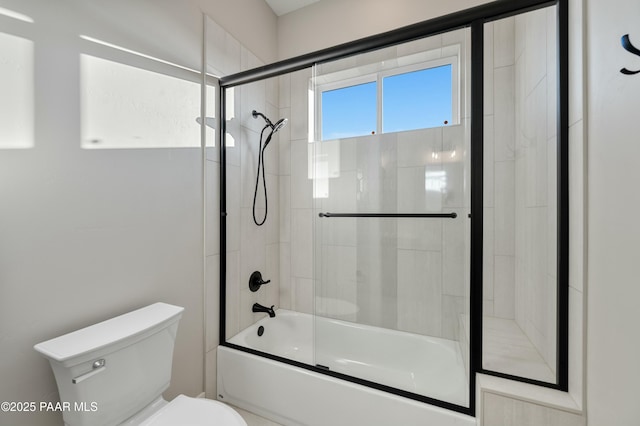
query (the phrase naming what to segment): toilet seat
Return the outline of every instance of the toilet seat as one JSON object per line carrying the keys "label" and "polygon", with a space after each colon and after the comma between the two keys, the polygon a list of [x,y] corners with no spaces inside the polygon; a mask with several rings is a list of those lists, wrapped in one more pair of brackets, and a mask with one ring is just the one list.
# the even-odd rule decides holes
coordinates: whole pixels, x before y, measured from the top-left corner
{"label": "toilet seat", "polygon": [[140,424],[140,426],[211,426],[215,425],[234,426],[248,426],[243,418],[234,410],[230,407],[220,402],[202,398],[194,398],[183,395],[177,397]]}

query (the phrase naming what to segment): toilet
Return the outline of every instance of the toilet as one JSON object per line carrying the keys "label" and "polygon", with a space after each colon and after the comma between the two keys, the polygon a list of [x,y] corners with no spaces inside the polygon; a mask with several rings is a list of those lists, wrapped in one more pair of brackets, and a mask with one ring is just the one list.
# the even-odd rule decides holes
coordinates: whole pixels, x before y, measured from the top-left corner
{"label": "toilet", "polygon": [[145,307],[62,336],[35,345],[34,349],[46,357],[49,361],[57,383],[61,403],[68,403],[68,409],[62,410],[65,425],[74,426],[140,425],[149,426],[211,426],[215,425],[234,426],[247,426],[239,414],[229,406],[217,401],[180,395],[168,403],[162,397],[162,393],[169,387],[174,345],[178,327],[184,308],[164,303],[156,303]]}

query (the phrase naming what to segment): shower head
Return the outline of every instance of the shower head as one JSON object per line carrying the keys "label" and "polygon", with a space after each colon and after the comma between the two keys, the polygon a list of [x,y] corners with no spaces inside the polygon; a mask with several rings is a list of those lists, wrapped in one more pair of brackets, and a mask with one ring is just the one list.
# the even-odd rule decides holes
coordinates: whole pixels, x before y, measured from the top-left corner
{"label": "shower head", "polygon": [[273,133],[277,132],[278,131],[283,128],[287,124],[288,120],[287,118],[282,118],[273,125]]}
{"label": "shower head", "polygon": [[275,133],[276,132],[286,125],[288,119],[284,118],[279,120],[274,124],[272,123],[270,119],[263,114],[253,109],[252,114],[253,118],[257,118],[259,116],[263,118],[268,126],[271,128],[271,133]]}

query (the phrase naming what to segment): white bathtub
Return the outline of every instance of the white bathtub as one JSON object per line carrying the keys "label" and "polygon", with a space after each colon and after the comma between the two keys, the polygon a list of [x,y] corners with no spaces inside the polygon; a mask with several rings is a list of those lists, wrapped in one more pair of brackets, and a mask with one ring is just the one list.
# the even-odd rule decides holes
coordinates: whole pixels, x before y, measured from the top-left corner
{"label": "white bathtub", "polygon": [[[334,371],[459,405],[467,406],[468,386],[460,352],[456,342],[334,320],[279,309],[275,318],[266,318],[244,330],[228,341],[233,344],[272,354],[307,364],[324,366]],[[403,425],[466,426],[475,425],[474,418],[424,403],[227,347],[219,346],[218,351],[218,393],[221,400],[256,413],[285,425]],[[264,334],[258,337],[259,326],[264,326]]]}

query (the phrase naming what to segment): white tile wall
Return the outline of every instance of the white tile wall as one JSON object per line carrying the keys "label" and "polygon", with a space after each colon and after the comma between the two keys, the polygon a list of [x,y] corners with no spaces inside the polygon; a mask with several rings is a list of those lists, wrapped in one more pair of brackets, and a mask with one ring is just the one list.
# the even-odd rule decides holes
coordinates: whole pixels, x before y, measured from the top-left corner
{"label": "white tile wall", "polygon": [[397,222],[397,243],[399,249],[421,250],[430,251],[443,251],[443,219],[433,219],[429,220],[419,219],[407,219]]}
{"label": "white tile wall", "polygon": [[515,80],[514,67],[512,65],[494,69],[494,109],[495,113],[494,126],[494,131],[495,137],[494,141],[495,161],[513,160],[515,154]]}
{"label": "white tile wall", "polygon": [[231,338],[241,330],[240,319],[240,288],[241,284],[240,269],[240,251],[227,251],[226,268],[226,337]]}
{"label": "white tile wall", "polygon": [[[259,130],[255,131],[243,126],[241,130],[241,137],[240,141],[241,147],[241,165],[240,169],[241,175],[241,181],[240,185],[241,193],[241,206],[244,208],[250,208],[253,206],[259,150],[259,139],[260,135]],[[257,207],[264,208],[264,198],[261,180],[258,187]]]}
{"label": "white tile wall", "polygon": [[357,307],[357,248],[353,246],[325,245],[322,249],[322,286],[315,291],[321,298],[318,302],[316,314],[349,321],[357,321],[357,310],[353,309]]}
{"label": "white tile wall", "polygon": [[206,46],[207,64],[207,72],[217,76],[222,76],[232,74],[240,71],[241,46],[239,42],[212,19],[207,18],[206,30],[207,40]]}
{"label": "white tile wall", "polygon": [[[247,283],[251,273],[257,270],[263,272],[266,265],[265,249],[266,243],[266,230],[264,226],[259,227],[254,224],[252,210],[250,207],[241,209],[240,221],[241,225],[240,242],[241,264],[240,273],[242,278],[246,277]],[[264,209],[256,209],[256,213],[261,218],[264,214]]]}
{"label": "white tile wall", "polygon": [[292,209],[292,231],[291,254],[292,273],[294,277],[311,279],[313,276],[313,247],[311,243],[313,240],[313,226],[312,209]]}
{"label": "white tile wall", "polygon": [[483,140],[484,144],[483,157],[483,170],[484,174],[483,179],[483,201],[484,207],[493,207],[495,202],[494,200],[495,196],[494,192],[495,184],[495,175],[494,132],[494,115],[485,115],[483,129],[484,135]]}
{"label": "white tile wall", "polygon": [[[485,153],[490,157],[493,142],[493,173],[485,171],[488,182],[493,181],[493,211],[484,211],[493,218],[493,266],[485,256],[484,267],[493,268],[493,277],[486,271],[484,275],[485,280],[493,278],[493,282],[485,282],[485,312],[500,318],[515,319],[553,371],[555,370],[556,282],[556,143],[556,80],[555,39],[555,11],[545,9],[493,22],[493,84],[494,114],[486,116],[492,120],[485,132]],[[490,229],[490,219],[485,219],[485,240]]]}
{"label": "white tile wall", "polygon": [[398,311],[398,329],[405,331],[437,336],[441,335],[442,317],[442,257],[441,253],[435,252],[408,250],[398,250],[398,291],[397,295]]}
{"label": "white tile wall", "polygon": [[511,65],[515,62],[514,27],[515,23],[513,19],[502,19],[493,22],[493,39],[494,43],[493,50],[493,60],[494,68],[498,68]]}
{"label": "white tile wall", "polygon": [[465,173],[465,154],[469,139],[465,135],[465,124],[442,128],[442,137],[443,141],[442,150],[442,167],[446,176],[446,185],[443,200],[443,204],[447,209],[452,208],[460,208],[465,207],[467,198],[465,190],[469,185],[465,185],[465,179],[468,178],[468,173]]}
{"label": "white tile wall", "polygon": [[494,316],[500,318],[511,319],[515,319],[515,288],[514,284],[515,270],[515,260],[514,256],[504,256],[498,255],[494,257],[495,264],[494,267],[494,290],[493,294],[494,306]]}
{"label": "white tile wall", "polygon": [[494,114],[494,22],[485,23],[484,36],[484,58],[485,58],[483,66],[484,82],[484,114],[491,116]]}
{"label": "white tile wall", "polygon": [[226,209],[227,207],[226,227],[227,237],[226,246],[227,251],[233,251],[240,250],[240,229],[241,183],[240,166],[226,165]]}
{"label": "white tile wall", "polygon": [[279,155],[279,174],[282,176],[287,176],[291,174],[291,109],[287,107],[288,108],[280,108],[279,118],[288,118],[287,125],[278,132],[278,141],[277,148]]}
{"label": "white tile wall", "polygon": [[297,139],[291,141],[291,207],[295,209],[303,208],[308,209],[312,208],[312,182],[309,178],[308,166],[309,162],[309,144],[307,139]]}
{"label": "white tile wall", "polygon": [[291,118],[291,127],[290,131],[292,140],[299,140],[303,139],[308,141],[308,100],[309,80],[311,76],[311,69],[304,69],[291,74],[290,78],[291,82],[290,98]]}
{"label": "white tile wall", "polygon": [[442,239],[443,243],[442,258],[443,265],[442,272],[443,279],[442,294],[461,297],[468,296],[468,293],[464,278],[465,270],[463,266],[465,263],[465,251],[469,249],[465,237],[465,227],[464,229],[466,215],[464,209],[448,209],[447,211],[455,212],[459,217],[456,219],[443,219],[443,232]]}
{"label": "white tile wall", "polygon": [[515,181],[515,166],[513,161],[503,161],[495,163],[495,220],[494,224],[495,236],[494,245],[495,255],[514,255],[515,247],[514,235],[516,218],[515,211],[515,196],[516,192]]}
{"label": "white tile wall", "polygon": [[[266,219],[263,227],[266,227],[266,244],[274,244],[280,242],[280,209],[281,209],[279,176],[275,174],[266,173],[266,183],[268,199],[268,209]],[[258,220],[262,220],[264,216],[260,216]],[[272,148],[270,145],[267,149]]]}
{"label": "white tile wall", "polygon": [[423,167],[427,165],[438,166],[442,164],[441,158],[439,159],[434,158],[433,154],[438,154],[442,152],[442,128],[435,128],[423,130],[400,132],[397,136],[397,167]]}
{"label": "white tile wall", "polygon": [[241,162],[241,147],[242,129],[240,117],[241,113],[242,87],[233,87],[226,90],[225,97],[226,95],[226,134],[225,138],[226,142],[226,148],[225,153],[227,165],[233,165],[240,166]]}
{"label": "white tile wall", "polygon": [[207,326],[205,330],[206,339],[205,352],[214,351],[218,347],[219,333],[219,297],[220,293],[219,289],[220,255],[215,255],[206,257],[205,283],[206,281],[205,296],[205,319]]}
{"label": "white tile wall", "polygon": [[206,223],[206,255],[209,256],[219,253],[220,242],[219,238],[220,222],[220,187],[219,183],[220,173],[220,167],[218,162],[206,161],[206,168],[207,179],[206,184]]}
{"label": "white tile wall", "polygon": [[292,291],[293,293],[292,285],[293,281],[291,267],[291,243],[280,243],[280,260],[279,299],[279,306],[285,309],[292,309]]}
{"label": "white tile wall", "polygon": [[314,313],[314,304],[315,298],[314,287],[314,283],[312,279],[306,278],[294,277],[292,284],[292,309],[296,311],[309,314]]}

